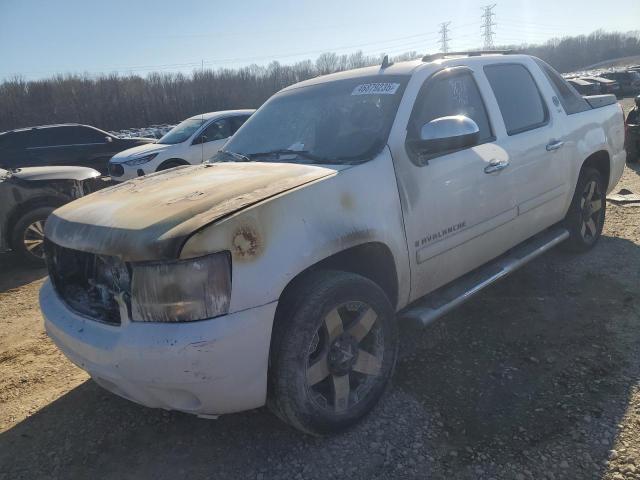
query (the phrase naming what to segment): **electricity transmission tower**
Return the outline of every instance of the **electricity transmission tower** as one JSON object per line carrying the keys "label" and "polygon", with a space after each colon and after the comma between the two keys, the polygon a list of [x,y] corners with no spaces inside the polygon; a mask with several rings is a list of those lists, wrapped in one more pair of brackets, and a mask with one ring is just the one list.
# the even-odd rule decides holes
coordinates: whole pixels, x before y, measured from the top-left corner
{"label": "electricity transmission tower", "polygon": [[449,49],[449,25],[452,23],[450,22],[444,22],[440,24],[440,28],[439,32],[441,36],[439,41],[441,45],[441,50],[445,55]]}
{"label": "electricity transmission tower", "polygon": [[483,50],[489,50],[494,47],[493,40],[493,36],[495,33],[492,28],[497,24],[492,20],[495,15],[493,10],[496,6],[495,2],[494,4],[483,6],[483,13],[481,17],[483,22],[481,26],[483,41],[484,39]]}

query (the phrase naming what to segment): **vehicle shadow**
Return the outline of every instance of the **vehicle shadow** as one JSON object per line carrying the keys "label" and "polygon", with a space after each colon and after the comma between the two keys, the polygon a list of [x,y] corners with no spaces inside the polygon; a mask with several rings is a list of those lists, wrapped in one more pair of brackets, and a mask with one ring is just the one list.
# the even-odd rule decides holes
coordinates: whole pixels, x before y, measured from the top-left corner
{"label": "vehicle shadow", "polygon": [[[640,246],[621,238],[603,237],[597,249],[598,255],[607,252],[597,265],[589,265],[590,255],[569,255],[554,251],[491,288],[429,329],[430,342],[406,334],[403,345],[406,356],[400,363],[396,384],[410,392],[439,414],[449,434],[449,444],[463,452],[454,461],[473,464],[479,453],[514,463],[533,466],[560,449],[562,458],[570,460],[571,472],[566,478],[600,478],[604,475],[609,452],[615,445],[619,425],[629,406],[629,397],[640,378],[640,356],[638,352],[640,317]],[[427,382],[415,382],[424,372],[432,372]],[[473,454],[464,450],[470,446]]]}
{"label": "vehicle shadow", "polygon": [[508,464],[539,472],[541,463],[567,461],[570,469],[554,478],[603,478],[609,450],[615,447],[620,423],[627,409],[630,392],[639,379],[640,361],[637,349],[640,339],[639,294],[640,246],[626,240],[604,236],[592,257],[568,255],[553,251],[482,293],[463,306],[419,333],[402,327],[402,347],[394,384],[372,415],[348,433],[328,438],[313,438],[288,428],[264,409],[222,417],[214,422],[183,414],[148,409],[116,397],[89,380],[0,435],[0,472],[11,478],[59,477],[64,478],[289,478],[293,470],[299,478],[514,478],[513,470],[504,470]]}
{"label": "vehicle shadow", "polygon": [[34,267],[24,264],[18,255],[9,252],[9,253],[0,254],[0,293],[22,286],[47,276],[47,269],[44,267]]}

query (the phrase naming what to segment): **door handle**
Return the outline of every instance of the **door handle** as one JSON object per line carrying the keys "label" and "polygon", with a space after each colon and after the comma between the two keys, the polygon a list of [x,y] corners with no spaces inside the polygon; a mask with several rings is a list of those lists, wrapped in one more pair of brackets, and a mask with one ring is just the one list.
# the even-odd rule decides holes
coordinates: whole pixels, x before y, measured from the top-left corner
{"label": "door handle", "polygon": [[484,172],[488,174],[497,172],[503,170],[509,166],[509,162],[506,160],[496,161],[498,160],[493,160],[484,168]]}
{"label": "door handle", "polygon": [[554,151],[559,149],[564,145],[563,141],[556,140],[552,140],[549,144],[546,145],[546,150],[549,151]]}

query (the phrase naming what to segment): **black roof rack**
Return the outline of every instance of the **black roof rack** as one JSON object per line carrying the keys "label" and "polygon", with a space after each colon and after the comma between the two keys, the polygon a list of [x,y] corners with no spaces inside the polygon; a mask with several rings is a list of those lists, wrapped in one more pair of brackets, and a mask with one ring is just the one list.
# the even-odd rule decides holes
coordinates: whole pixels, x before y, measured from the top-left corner
{"label": "black roof rack", "polygon": [[445,53],[441,52],[433,54],[428,54],[421,58],[423,62],[428,62],[444,58],[450,56],[470,56],[468,57],[477,56],[497,54],[512,54],[517,52],[514,50],[478,50],[476,51],[465,51],[449,52]]}

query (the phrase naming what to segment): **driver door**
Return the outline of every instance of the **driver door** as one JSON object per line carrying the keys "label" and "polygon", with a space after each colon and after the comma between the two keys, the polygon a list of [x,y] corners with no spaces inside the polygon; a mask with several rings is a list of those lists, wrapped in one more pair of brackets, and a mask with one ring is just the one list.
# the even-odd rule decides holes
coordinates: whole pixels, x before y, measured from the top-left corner
{"label": "driver door", "polygon": [[[411,300],[418,298],[484,263],[507,249],[508,238],[495,233],[514,219],[517,213],[515,192],[509,170],[507,153],[497,145],[487,109],[473,72],[468,67],[454,67],[436,73],[424,82],[418,94],[408,123],[406,141],[391,146],[400,190],[412,273]],[[419,137],[422,126],[434,119],[452,115],[464,115],[475,121],[479,129],[479,139],[476,145],[455,151],[442,152],[423,158],[412,152],[411,142]]]}

